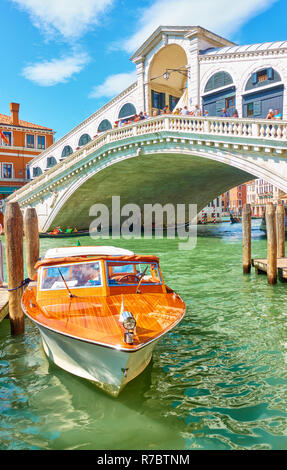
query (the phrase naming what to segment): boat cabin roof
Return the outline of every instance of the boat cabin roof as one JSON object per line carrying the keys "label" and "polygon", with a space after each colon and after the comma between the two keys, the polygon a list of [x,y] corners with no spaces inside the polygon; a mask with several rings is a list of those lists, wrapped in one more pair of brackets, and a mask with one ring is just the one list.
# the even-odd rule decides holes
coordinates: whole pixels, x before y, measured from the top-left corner
{"label": "boat cabin roof", "polygon": [[149,263],[154,262],[159,263],[159,258],[154,255],[138,255],[132,254],[134,255],[125,255],[114,257],[116,256],[104,255],[92,255],[88,258],[87,256],[71,256],[52,258],[45,258],[39,261],[35,265],[36,270],[42,266],[49,266],[63,264],[70,264],[77,263],[82,262],[80,263],[102,260],[118,261],[135,262],[140,262],[144,263],[145,262]]}
{"label": "boat cabin roof", "polygon": [[55,248],[49,249],[46,253],[44,257],[46,259],[57,258],[61,258],[75,256],[79,257],[84,256],[99,256],[103,255],[110,256],[119,256],[134,255],[134,252],[129,250],[116,247],[112,246],[77,246],[75,247],[65,247]]}

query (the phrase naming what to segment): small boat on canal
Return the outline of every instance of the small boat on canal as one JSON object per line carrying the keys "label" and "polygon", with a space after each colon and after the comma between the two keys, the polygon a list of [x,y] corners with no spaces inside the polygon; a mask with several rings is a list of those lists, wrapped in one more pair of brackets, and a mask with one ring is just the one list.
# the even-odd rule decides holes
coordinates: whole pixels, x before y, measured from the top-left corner
{"label": "small boat on canal", "polygon": [[185,304],[181,297],[164,283],[159,264],[159,258],[152,255],[138,255],[128,250],[107,246],[50,248],[42,260],[38,261],[35,267],[37,271],[35,278],[26,289],[22,298],[22,307],[25,314],[39,329],[45,353],[58,366],[71,373],[89,380],[113,396],[117,396],[127,383],[139,375],[146,367],[151,359],[153,351],[158,341],[178,324],[185,314]]}
{"label": "small boat on canal", "polygon": [[69,238],[74,237],[89,236],[89,230],[69,231],[64,232],[62,231],[55,231],[57,230],[50,232],[43,232],[39,233],[39,237],[42,238]]}

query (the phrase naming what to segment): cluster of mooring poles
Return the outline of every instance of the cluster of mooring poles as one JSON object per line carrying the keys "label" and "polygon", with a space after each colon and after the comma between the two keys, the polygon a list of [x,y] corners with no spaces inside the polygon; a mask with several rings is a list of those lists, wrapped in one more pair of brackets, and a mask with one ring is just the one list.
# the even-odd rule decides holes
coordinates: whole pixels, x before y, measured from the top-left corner
{"label": "cluster of mooring poles", "polygon": [[38,219],[35,207],[26,209],[24,219],[18,202],[12,202],[6,204],[4,223],[6,258],[9,307],[9,315],[12,335],[16,335],[24,333],[25,326],[24,315],[21,305],[21,299],[25,285],[24,274],[23,237],[25,233],[26,265],[29,279],[33,280],[35,273],[34,267],[39,257],[39,242]]}
{"label": "cluster of mooring poles", "polygon": [[251,268],[251,264],[255,267],[256,274],[267,273],[267,279],[269,284],[276,284],[278,275],[281,281],[287,280],[287,260],[285,257],[285,210],[283,204],[278,204],[276,208],[272,203],[268,203],[266,207],[265,217],[266,221],[267,239],[267,259],[251,259],[251,209],[250,204],[245,204],[243,207],[242,218],[242,231],[243,253],[243,273],[246,274],[250,273]]}

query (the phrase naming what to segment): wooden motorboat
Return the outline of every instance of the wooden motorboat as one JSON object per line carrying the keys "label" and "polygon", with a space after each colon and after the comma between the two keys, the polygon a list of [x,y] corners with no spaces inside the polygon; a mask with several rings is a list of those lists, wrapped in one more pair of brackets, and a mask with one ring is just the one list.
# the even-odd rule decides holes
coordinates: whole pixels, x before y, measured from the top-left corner
{"label": "wooden motorboat", "polygon": [[37,275],[24,292],[22,299],[22,307],[25,313],[39,329],[45,353],[56,364],[69,372],[94,382],[100,387],[112,395],[116,397],[126,384],[140,374],[150,362],[153,350],[159,340],[179,323],[185,312],[185,304],[178,294],[164,284],[159,264],[159,260],[157,256],[137,255],[130,251],[112,247],[82,247],[59,248],[48,250],[44,258],[36,264]]}

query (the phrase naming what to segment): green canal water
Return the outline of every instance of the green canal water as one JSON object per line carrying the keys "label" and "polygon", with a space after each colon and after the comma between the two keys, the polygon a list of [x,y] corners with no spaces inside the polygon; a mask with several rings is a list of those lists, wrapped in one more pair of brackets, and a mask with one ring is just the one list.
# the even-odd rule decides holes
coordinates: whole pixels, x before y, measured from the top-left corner
{"label": "green canal water", "polygon": [[[98,243],[88,237],[80,239],[81,244],[112,244],[131,249],[139,253],[159,254],[165,281],[182,296],[187,306],[187,312],[182,322],[158,343],[151,364],[138,378],[131,382],[117,399],[108,397],[93,385],[58,368],[45,357],[37,329],[26,319],[26,335],[10,338],[8,320],[4,320],[0,325],[0,450],[21,449],[210,449],[287,449],[287,285],[279,283],[275,286],[268,286],[266,276],[256,276],[253,270],[250,276],[242,276],[241,225],[225,223],[214,226],[199,227],[197,246],[193,251],[178,251],[178,240],[103,240]],[[252,257],[263,257],[266,253],[266,242],[258,226],[258,222],[253,222]],[[41,255],[50,247],[59,245],[57,240],[41,239]],[[74,245],[76,239],[62,240],[62,245]]]}

